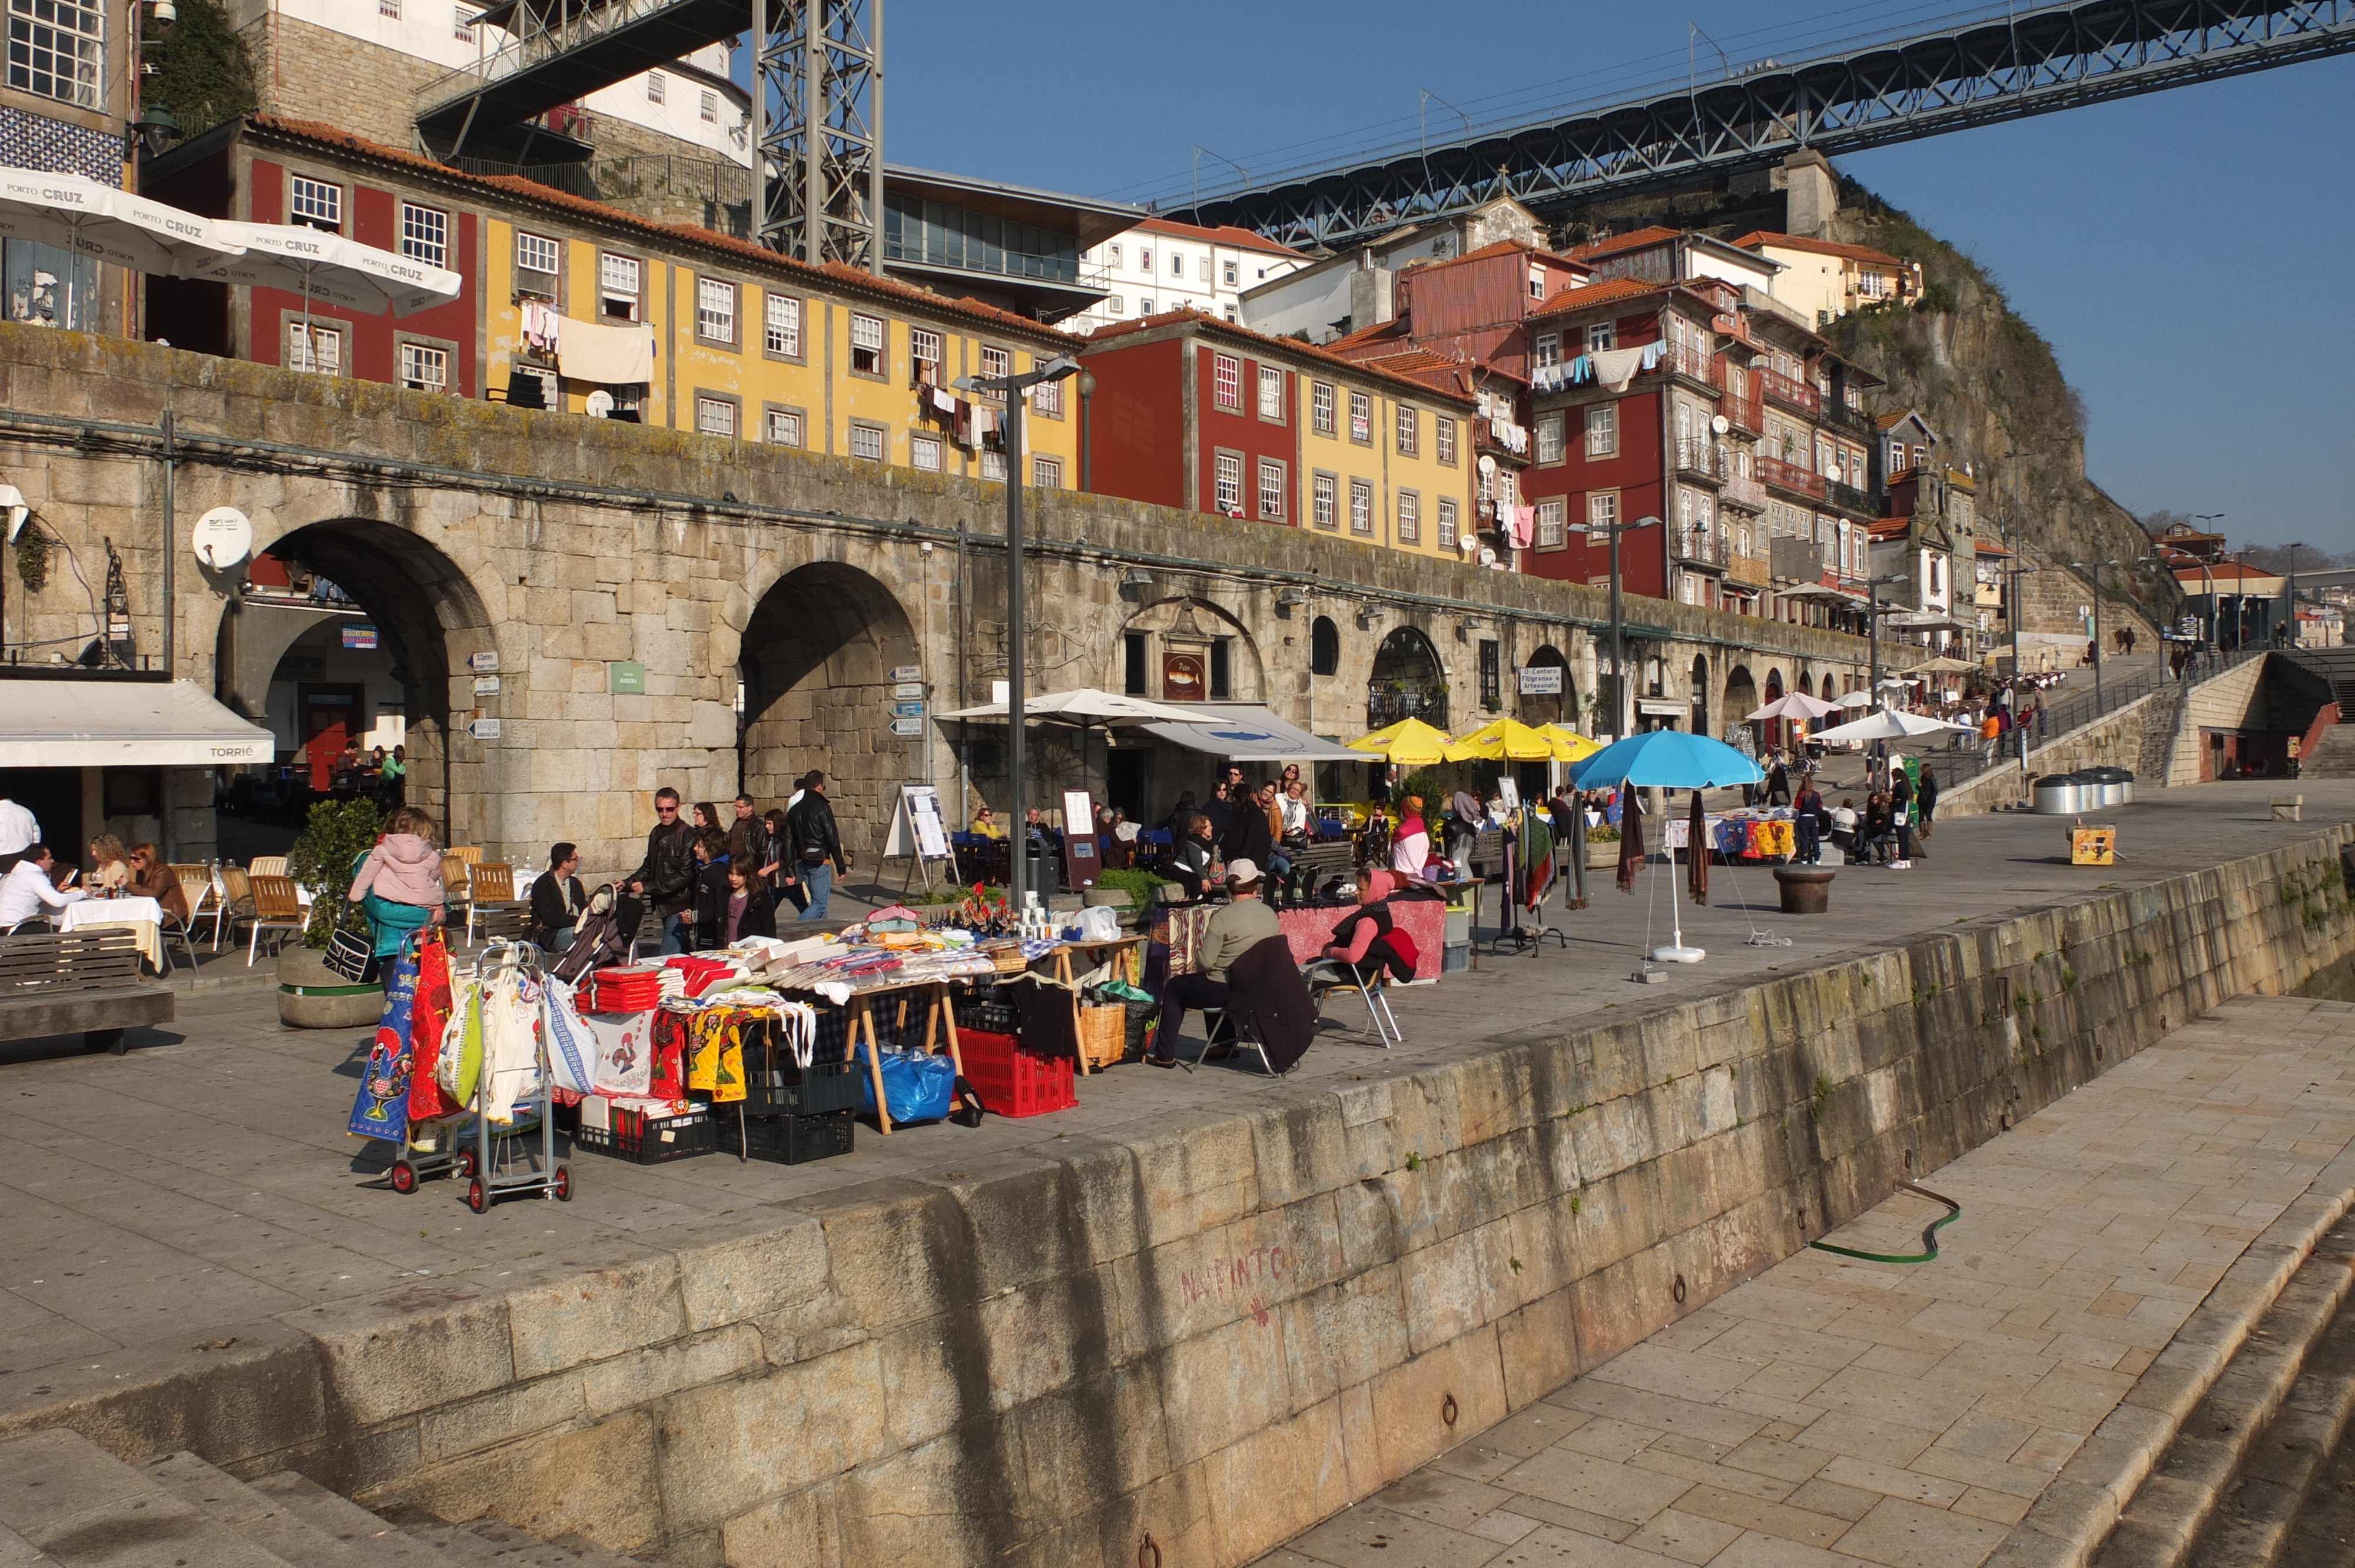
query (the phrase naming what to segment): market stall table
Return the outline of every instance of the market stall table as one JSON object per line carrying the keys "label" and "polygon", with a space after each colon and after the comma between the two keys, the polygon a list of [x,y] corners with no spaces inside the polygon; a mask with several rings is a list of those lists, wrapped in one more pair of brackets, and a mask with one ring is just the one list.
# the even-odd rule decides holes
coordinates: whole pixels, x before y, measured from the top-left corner
{"label": "market stall table", "polygon": [[[847,975],[820,990],[817,986],[778,985],[778,991],[814,998],[846,1008],[846,1050],[853,1059],[862,1035],[868,1053],[868,1075],[875,1098],[879,1129],[887,1137],[894,1130],[885,1095],[880,1054],[873,1015],[878,1001],[897,997],[900,1006],[894,1027],[895,1039],[905,1022],[907,1004],[921,991],[927,1008],[924,1035],[924,1054],[936,1054],[935,1044],[944,1026],[948,1053],[960,1076],[964,1073],[954,1009],[949,1001],[949,986],[978,976],[946,976],[926,973],[908,977],[892,970],[870,976]],[[848,995],[838,1001],[826,992],[837,987],[848,987]]]}
{"label": "market stall table", "polygon": [[58,913],[56,923],[61,933],[107,927],[126,927],[132,930],[138,949],[148,963],[159,972],[164,969],[160,931],[163,911],[158,900],[144,895],[81,900],[67,906]]}

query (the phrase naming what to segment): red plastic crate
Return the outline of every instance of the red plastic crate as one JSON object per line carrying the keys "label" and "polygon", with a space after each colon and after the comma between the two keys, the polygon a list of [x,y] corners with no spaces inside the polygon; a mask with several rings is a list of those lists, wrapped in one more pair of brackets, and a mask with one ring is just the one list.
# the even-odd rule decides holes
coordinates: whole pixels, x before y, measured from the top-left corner
{"label": "red plastic crate", "polygon": [[960,1028],[957,1036],[965,1075],[991,1114],[1022,1118],[1076,1107],[1074,1063],[1071,1058],[1042,1055],[1024,1049],[1014,1035]]}

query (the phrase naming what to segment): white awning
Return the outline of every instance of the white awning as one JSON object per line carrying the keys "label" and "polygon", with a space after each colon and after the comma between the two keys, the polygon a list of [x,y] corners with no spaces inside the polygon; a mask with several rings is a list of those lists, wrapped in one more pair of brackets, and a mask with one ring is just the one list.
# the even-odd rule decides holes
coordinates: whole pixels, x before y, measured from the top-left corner
{"label": "white awning", "polygon": [[271,732],[239,717],[192,683],[91,678],[32,679],[0,680],[0,768],[69,768],[112,766],[211,766],[272,762],[276,743]]}
{"label": "white awning", "polygon": [[1204,716],[1189,723],[1156,723],[1142,726],[1146,732],[1164,740],[1219,758],[1240,762],[1290,762],[1344,761],[1364,763],[1373,759],[1368,755],[1320,738],[1276,716],[1263,705],[1183,705]]}

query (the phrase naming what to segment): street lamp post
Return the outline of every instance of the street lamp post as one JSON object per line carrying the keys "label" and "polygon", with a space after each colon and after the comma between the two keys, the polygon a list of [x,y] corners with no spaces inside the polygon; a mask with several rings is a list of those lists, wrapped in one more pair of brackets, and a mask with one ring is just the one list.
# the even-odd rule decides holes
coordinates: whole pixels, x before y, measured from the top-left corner
{"label": "street lamp post", "polygon": [[2103,652],[2101,630],[2102,586],[2099,564],[2072,563],[2073,569],[2091,573],[2093,584],[2092,609],[2092,634],[2093,663],[2097,715],[2103,711],[2102,690],[2102,656]]}
{"label": "street lamp post", "polygon": [[962,376],[953,383],[954,388],[969,393],[997,393],[1005,398],[1004,450],[1006,469],[1008,623],[1007,627],[1009,813],[1015,842],[1009,859],[1009,899],[1017,913],[1022,908],[1030,845],[1025,802],[1025,639],[1022,439],[1026,395],[1032,387],[1071,376],[1080,369],[1076,359],[1067,355],[1057,356],[1023,374],[1000,377]]}
{"label": "street lamp post", "polygon": [[1080,396],[1082,418],[1081,421],[1082,449],[1080,456],[1080,489],[1084,493],[1092,493],[1092,398],[1098,384],[1092,371],[1082,370],[1075,383]]}
{"label": "street lamp post", "polygon": [[[2212,652],[2222,636],[2211,561],[2204,553],[2200,561],[2208,611],[2202,641],[2205,648]],[[2226,514],[2195,514],[2194,520],[2200,522],[2222,521]]]}
{"label": "street lamp post", "polygon": [[2293,650],[2300,644],[2296,620],[2296,552],[2304,547],[2303,542],[2292,542],[2287,547],[2288,556],[2286,645]]}
{"label": "street lamp post", "polygon": [[1625,531],[1661,525],[1661,518],[1648,515],[1632,522],[1617,521],[1606,524],[1573,524],[1570,531],[1592,536],[1596,531],[1607,534],[1609,555],[1609,641],[1611,660],[1609,734],[1614,741],[1625,736],[1624,630],[1620,541],[1620,535]]}
{"label": "street lamp post", "polygon": [[1881,703],[1880,688],[1880,662],[1878,650],[1878,623],[1885,607],[1877,591],[1881,587],[1905,583],[1910,580],[1907,573],[1901,572],[1870,578],[1867,581],[1870,679],[1870,695],[1876,706]]}

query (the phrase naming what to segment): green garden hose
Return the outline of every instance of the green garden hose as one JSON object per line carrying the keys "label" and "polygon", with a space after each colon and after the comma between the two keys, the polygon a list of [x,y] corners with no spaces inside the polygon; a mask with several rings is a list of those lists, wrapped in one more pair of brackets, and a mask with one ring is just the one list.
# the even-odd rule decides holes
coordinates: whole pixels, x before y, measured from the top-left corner
{"label": "green garden hose", "polygon": [[1810,1241],[1809,1247],[1849,1257],[1890,1264],[1920,1264],[1934,1260],[1940,1255],[1936,1232],[1962,1217],[1962,1206],[1958,1202],[1910,1182],[1899,1182],[1898,1189],[1944,1204],[1949,1212],[1930,1224],[1923,1233],[1923,1252],[1916,1255],[1888,1255],[1838,1246],[1824,1241]]}

